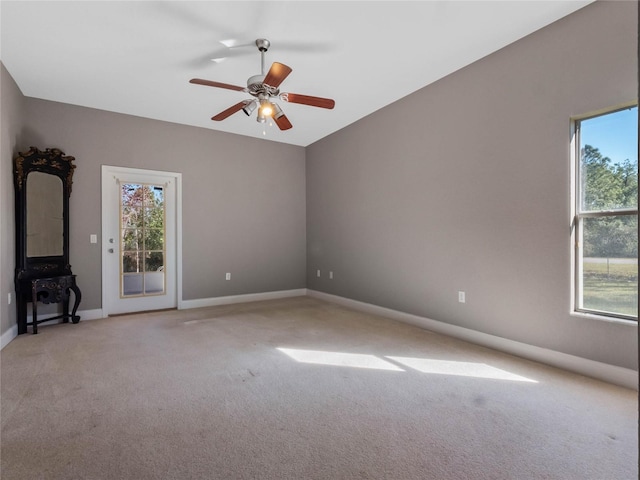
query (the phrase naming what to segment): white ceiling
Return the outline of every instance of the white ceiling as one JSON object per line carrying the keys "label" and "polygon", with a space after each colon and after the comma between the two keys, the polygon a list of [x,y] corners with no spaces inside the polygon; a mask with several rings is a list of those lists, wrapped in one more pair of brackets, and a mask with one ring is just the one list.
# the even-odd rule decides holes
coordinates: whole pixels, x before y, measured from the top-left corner
{"label": "white ceiling", "polygon": [[[308,145],[582,7],[594,0],[500,1],[354,1],[171,2],[5,1],[0,2],[1,34],[1,60],[26,96],[205,128],[303,146]],[[333,98],[337,106],[332,110],[279,102],[294,127],[282,133],[274,124],[263,137],[263,126],[239,112],[221,122],[210,121],[212,116],[249,96],[242,92],[190,84],[189,79],[197,77],[245,87],[247,78],[260,73],[260,54],[254,46],[232,50],[235,55],[217,64],[208,59],[229,54],[229,50],[219,41],[233,39],[244,45],[266,37],[272,45],[266,56],[266,69],[276,60],[294,69],[281,85],[281,91]]]}

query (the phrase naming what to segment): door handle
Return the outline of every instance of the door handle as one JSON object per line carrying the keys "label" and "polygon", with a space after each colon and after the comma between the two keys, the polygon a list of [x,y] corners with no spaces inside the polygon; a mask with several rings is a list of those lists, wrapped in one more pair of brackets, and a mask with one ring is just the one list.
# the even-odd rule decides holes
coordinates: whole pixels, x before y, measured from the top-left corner
{"label": "door handle", "polygon": [[108,249],[109,254],[110,253],[114,253],[114,249],[113,248],[109,248],[111,249]]}

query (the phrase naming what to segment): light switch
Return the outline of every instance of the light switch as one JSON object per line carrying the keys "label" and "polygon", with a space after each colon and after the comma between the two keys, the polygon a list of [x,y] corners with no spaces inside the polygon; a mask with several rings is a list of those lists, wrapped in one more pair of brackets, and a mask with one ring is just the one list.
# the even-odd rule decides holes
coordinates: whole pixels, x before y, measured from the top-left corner
{"label": "light switch", "polygon": [[90,243],[95,244],[97,243],[97,235],[95,234],[91,234],[90,237]]}

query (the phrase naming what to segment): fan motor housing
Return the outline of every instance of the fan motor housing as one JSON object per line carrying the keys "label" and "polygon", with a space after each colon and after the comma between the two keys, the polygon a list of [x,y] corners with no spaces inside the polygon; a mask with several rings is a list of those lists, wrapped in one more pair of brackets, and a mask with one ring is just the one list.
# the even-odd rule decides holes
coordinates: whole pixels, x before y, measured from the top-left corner
{"label": "fan motor housing", "polygon": [[260,52],[265,52],[269,49],[270,45],[270,44],[269,40],[265,39],[258,39],[254,42],[258,48]]}
{"label": "fan motor housing", "polygon": [[279,89],[268,86],[263,83],[266,75],[255,75],[251,77],[247,80],[247,88],[248,92],[253,96],[257,97],[261,94],[265,95],[274,96],[278,95]]}

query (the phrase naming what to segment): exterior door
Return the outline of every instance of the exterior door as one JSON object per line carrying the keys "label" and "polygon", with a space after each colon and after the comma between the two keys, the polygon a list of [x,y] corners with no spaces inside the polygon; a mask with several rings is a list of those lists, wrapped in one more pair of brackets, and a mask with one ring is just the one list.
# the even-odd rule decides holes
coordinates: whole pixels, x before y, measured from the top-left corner
{"label": "exterior door", "polygon": [[181,179],[180,174],[103,166],[102,171],[102,217],[103,315],[117,314],[177,307],[177,281],[179,272],[177,258],[177,205]]}

